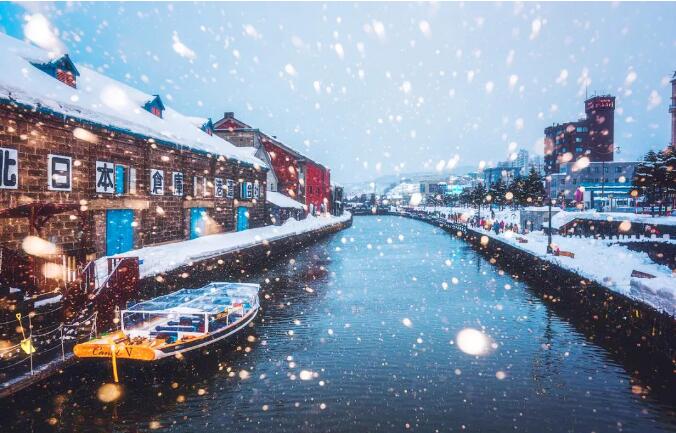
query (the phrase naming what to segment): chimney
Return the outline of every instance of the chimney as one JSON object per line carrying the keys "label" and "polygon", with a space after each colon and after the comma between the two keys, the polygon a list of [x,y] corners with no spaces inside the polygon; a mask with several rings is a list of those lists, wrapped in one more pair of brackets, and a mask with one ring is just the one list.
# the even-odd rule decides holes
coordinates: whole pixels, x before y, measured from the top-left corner
{"label": "chimney", "polygon": [[234,119],[234,112],[225,112],[224,115],[224,119]]}

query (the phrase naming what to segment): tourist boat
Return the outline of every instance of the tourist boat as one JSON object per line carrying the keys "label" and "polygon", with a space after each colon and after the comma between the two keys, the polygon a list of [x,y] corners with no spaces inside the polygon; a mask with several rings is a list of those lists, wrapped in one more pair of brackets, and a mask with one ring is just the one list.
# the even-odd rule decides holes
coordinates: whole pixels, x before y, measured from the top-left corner
{"label": "tourist boat", "polygon": [[75,355],[80,358],[110,358],[129,359],[141,361],[154,361],[211,345],[234,335],[244,328],[255,318],[259,309],[258,284],[214,282],[198,289],[184,289],[137,304],[121,312],[121,329],[99,338],[75,345],[74,350]]}

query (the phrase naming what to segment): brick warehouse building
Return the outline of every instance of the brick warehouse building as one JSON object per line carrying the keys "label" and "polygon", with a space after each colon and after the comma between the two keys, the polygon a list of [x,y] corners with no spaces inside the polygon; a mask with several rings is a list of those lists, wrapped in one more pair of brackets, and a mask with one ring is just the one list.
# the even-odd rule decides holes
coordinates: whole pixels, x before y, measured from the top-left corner
{"label": "brick warehouse building", "polygon": [[214,123],[214,133],[224,138],[238,146],[246,147],[263,148],[266,152],[277,182],[277,189],[272,191],[278,191],[304,204],[309,208],[320,210],[323,203],[327,211],[330,211],[331,195],[330,170],[293,149],[287,146],[275,138],[268,135],[236,118],[233,112],[225,112],[223,118]]}
{"label": "brick warehouse building", "polygon": [[545,172],[549,174],[558,172],[560,164],[576,160],[584,156],[588,157],[591,162],[608,162],[614,160],[614,121],[615,97],[608,95],[594,96],[585,100],[585,118],[576,121],[553,125],[545,129]]}
{"label": "brick warehouse building", "polygon": [[0,238],[2,275],[12,283],[10,256],[18,257],[35,246],[23,242],[29,235],[37,236],[54,244],[42,253],[63,266],[60,276],[37,275],[32,282],[33,289],[53,288],[56,280],[66,280],[87,260],[153,244],[183,240],[207,234],[263,225],[265,218],[266,167],[263,162],[229,143],[195,127],[188,118],[166,107],[158,96],[148,95],[71,62],[67,56],[51,59],[43,51],[0,34],[0,56],[5,72],[0,79]]}

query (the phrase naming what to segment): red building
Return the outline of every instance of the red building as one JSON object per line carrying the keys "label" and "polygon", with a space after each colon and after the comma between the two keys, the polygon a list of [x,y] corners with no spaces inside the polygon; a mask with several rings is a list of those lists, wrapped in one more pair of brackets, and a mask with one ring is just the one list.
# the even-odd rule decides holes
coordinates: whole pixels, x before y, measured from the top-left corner
{"label": "red building", "polygon": [[279,141],[274,136],[270,136],[236,118],[232,112],[225,112],[223,118],[214,123],[214,133],[219,136],[238,146],[245,147],[264,148],[272,165],[277,184],[273,181],[267,180],[269,190],[282,193],[306,205],[309,211],[320,211],[323,203],[325,211],[330,211],[330,170],[325,167]]}
{"label": "red building", "polygon": [[316,210],[321,210],[324,204],[324,211],[330,211],[330,199],[331,195],[330,178],[330,170],[323,166],[307,159],[304,164],[305,168],[305,204],[312,207]]}
{"label": "red building", "polygon": [[544,141],[545,147],[545,172],[549,174],[558,172],[561,164],[584,157],[589,158],[590,162],[606,162],[613,161],[614,153],[614,121],[615,97],[609,95],[593,96],[585,101],[585,110],[586,118],[561,124],[556,124],[546,128]]}

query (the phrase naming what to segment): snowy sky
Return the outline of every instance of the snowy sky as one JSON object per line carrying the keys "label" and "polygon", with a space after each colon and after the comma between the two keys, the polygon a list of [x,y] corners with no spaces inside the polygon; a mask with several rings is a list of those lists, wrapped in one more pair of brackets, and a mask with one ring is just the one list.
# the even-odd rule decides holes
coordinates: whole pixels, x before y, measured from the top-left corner
{"label": "snowy sky", "polygon": [[86,64],[149,93],[160,93],[167,104],[185,114],[219,118],[227,111],[330,166],[337,182],[367,180],[382,174],[436,169],[440,160],[453,160],[459,166],[477,166],[481,160],[496,162],[507,158],[514,147],[540,151],[544,127],[583,116],[584,93],[611,93],[617,97],[616,130],[617,159],[638,159],[646,150],[663,148],[669,143],[669,79],[676,68],[676,3],[645,4],[599,3],[464,3],[244,3],[64,3],[18,4],[0,3],[0,30],[23,39],[27,15],[42,14],[50,21],[75,61]]}

